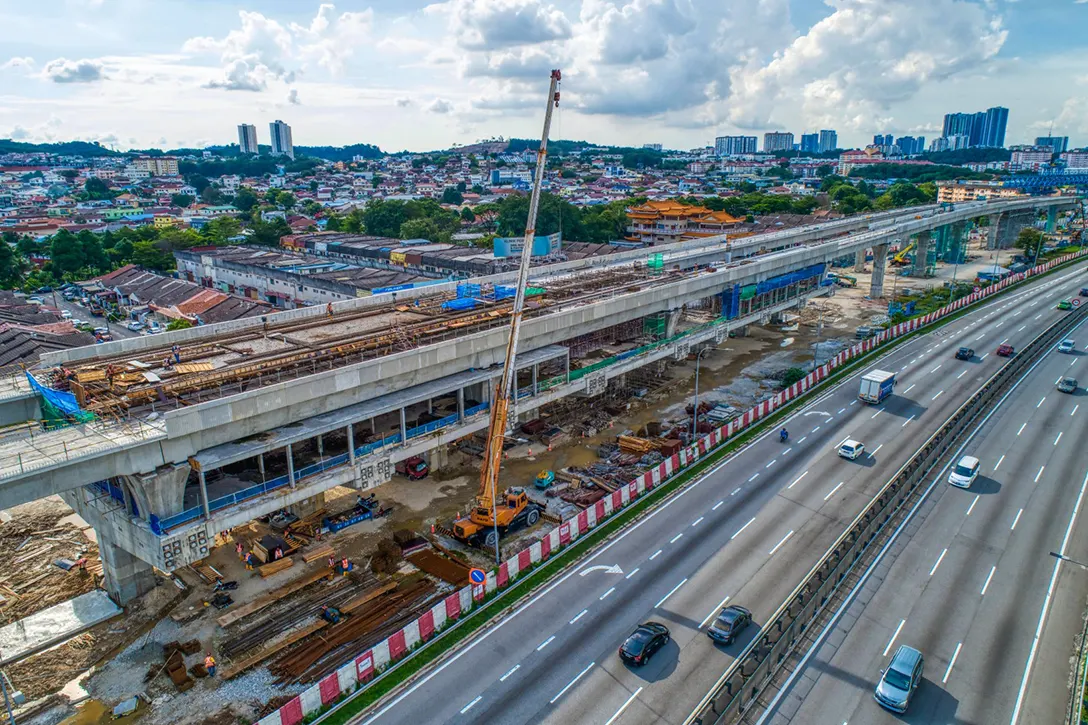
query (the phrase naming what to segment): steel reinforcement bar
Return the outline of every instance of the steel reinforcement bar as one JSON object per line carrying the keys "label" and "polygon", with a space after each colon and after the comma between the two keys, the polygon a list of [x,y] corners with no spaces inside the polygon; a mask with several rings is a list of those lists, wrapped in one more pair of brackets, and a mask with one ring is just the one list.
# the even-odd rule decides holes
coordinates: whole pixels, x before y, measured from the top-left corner
{"label": "steel reinforcement bar", "polygon": [[820,559],[685,721],[685,725],[720,725],[737,722],[751,710],[758,711],[762,694],[799,644],[805,639],[849,576],[862,564],[866,553],[878,549],[872,545],[885,533],[893,528],[889,523],[915,499],[922,495],[927,475],[953,448],[961,434],[1009,388],[1021,374],[1088,315],[1088,308],[1071,313],[1045,330],[979,388],[925,443],[896,473]]}

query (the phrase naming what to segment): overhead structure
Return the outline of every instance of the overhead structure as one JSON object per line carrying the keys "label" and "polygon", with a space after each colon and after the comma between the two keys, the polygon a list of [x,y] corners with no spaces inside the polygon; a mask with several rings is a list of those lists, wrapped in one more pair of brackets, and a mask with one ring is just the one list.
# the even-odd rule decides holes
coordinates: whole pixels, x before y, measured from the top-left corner
{"label": "overhead structure", "polygon": [[510,489],[498,502],[497,483],[510,403],[515,394],[516,368],[516,357],[534,239],[553,111],[559,105],[561,72],[556,68],[551,73],[542,137],[537,153],[534,178],[516,286],[516,294],[510,317],[510,330],[502,375],[492,397],[489,427],[485,443],[480,485],[475,504],[468,518],[454,522],[454,532],[460,539],[494,545],[497,561],[499,554],[499,537],[503,531],[523,523],[530,525],[539,518],[539,509],[530,502],[522,489]]}

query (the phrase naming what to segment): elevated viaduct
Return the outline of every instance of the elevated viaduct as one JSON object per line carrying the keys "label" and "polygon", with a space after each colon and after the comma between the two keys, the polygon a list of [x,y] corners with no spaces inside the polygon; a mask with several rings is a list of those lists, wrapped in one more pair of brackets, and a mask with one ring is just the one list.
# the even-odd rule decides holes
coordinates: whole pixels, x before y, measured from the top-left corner
{"label": "elevated viaduct", "polygon": [[[487,427],[489,400],[506,344],[509,274],[339,303],[330,315],[320,307],[47,354],[31,374],[0,387],[0,422],[38,418],[39,397],[95,416],[94,422],[0,439],[0,508],[60,493],[97,531],[110,593],[122,603],[143,592],[153,583],[152,566],[168,572],[205,556],[217,532],[280,509],[316,507],[327,490],[340,484],[365,489],[390,479],[396,462],[421,454],[440,458],[446,444]],[[1018,215],[1033,222],[1040,211],[1054,215],[1076,201],[1068,197],[1039,197],[959,205],[955,208],[923,207],[734,240],[708,238],[662,247],[660,264],[648,262],[648,250],[618,253],[605,260],[578,260],[535,269],[519,361],[516,419],[527,419],[541,406],[567,396],[596,396],[614,380],[640,367],[667,358],[683,359],[694,345],[721,341],[734,329],[760,322],[830,290],[826,274],[831,261],[873,252],[872,296],[881,297],[888,246],[917,237],[920,257],[931,236],[979,216]],[[588,365],[571,355],[611,331],[646,340],[643,346]],[[713,311],[694,324],[682,315],[691,308]]]}

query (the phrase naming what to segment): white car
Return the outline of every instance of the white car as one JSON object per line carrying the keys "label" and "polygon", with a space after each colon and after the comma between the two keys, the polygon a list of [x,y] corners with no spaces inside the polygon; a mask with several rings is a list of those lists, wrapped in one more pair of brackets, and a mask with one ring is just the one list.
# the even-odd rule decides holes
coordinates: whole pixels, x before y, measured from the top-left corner
{"label": "white car", "polygon": [[1059,352],[1066,353],[1070,353],[1074,352],[1075,348],[1075,341],[1071,339],[1065,339],[1060,342],[1057,348]]}
{"label": "white car", "polygon": [[62,310],[61,315],[63,319],[71,319],[72,317],[72,313],[68,310]]}
{"label": "white car", "polygon": [[965,489],[969,488],[978,475],[980,466],[980,460],[971,456],[963,456],[955,467],[950,473],[948,479],[949,484]]}
{"label": "white car", "polygon": [[852,439],[849,439],[842,443],[838,449],[838,456],[851,460],[854,460],[863,454],[865,449],[863,443]]}
{"label": "white car", "polygon": [[144,327],[143,323],[136,321],[131,321],[126,324],[126,328],[131,331],[139,331]]}

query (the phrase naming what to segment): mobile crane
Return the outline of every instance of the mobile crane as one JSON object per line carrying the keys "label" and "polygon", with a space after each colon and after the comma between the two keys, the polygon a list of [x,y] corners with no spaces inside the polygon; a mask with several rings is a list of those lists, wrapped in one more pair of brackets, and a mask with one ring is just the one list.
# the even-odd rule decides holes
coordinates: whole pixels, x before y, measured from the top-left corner
{"label": "mobile crane", "polygon": [[510,487],[499,497],[497,490],[509,406],[516,380],[516,354],[524,305],[546,158],[546,154],[553,109],[559,106],[561,71],[552,69],[541,144],[538,148],[534,178],[511,318],[510,331],[501,378],[492,395],[489,426],[485,443],[479,490],[468,518],[459,518],[453,522],[453,532],[456,538],[472,545],[494,547],[497,562],[499,558],[499,538],[508,531],[537,523],[541,514],[541,507],[529,499],[523,487]]}

